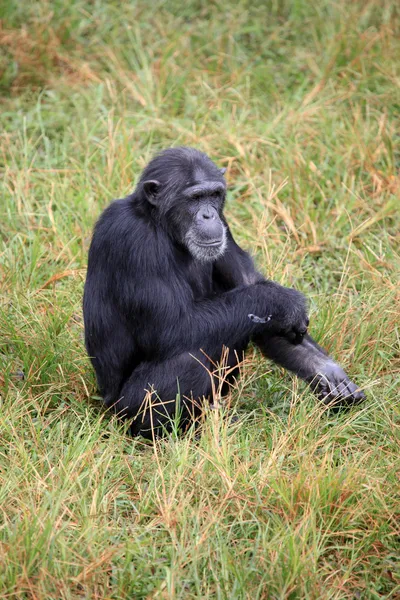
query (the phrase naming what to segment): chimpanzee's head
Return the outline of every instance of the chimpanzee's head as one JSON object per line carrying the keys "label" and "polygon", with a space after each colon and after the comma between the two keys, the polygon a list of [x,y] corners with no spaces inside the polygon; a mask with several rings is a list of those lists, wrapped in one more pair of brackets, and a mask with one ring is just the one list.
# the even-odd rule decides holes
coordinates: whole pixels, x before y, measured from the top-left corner
{"label": "chimpanzee's head", "polygon": [[152,212],[174,240],[188,251],[196,259],[202,261],[212,261],[221,256],[226,248],[226,227],[223,216],[223,208],[226,192],[226,185],[223,175],[225,169],[219,169],[204,153],[191,148],[179,147],[165,150],[154,158],[145,169],[139,181],[137,192],[152,208]]}

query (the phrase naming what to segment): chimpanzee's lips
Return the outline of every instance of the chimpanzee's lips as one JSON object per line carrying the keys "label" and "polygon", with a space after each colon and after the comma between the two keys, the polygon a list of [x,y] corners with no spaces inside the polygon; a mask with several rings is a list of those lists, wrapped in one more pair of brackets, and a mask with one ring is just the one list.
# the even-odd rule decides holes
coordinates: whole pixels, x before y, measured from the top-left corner
{"label": "chimpanzee's lips", "polygon": [[197,242],[197,245],[201,247],[213,247],[220,246],[222,242],[222,238],[221,240],[215,240],[207,242]]}

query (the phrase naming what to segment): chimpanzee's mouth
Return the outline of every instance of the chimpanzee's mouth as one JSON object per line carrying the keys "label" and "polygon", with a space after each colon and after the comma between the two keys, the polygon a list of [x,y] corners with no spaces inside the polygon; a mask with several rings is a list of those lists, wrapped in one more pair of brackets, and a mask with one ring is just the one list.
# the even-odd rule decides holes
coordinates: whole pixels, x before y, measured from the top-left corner
{"label": "chimpanzee's mouth", "polygon": [[197,245],[201,247],[216,247],[221,245],[222,241],[222,239],[218,240],[214,240],[209,242],[197,242]]}

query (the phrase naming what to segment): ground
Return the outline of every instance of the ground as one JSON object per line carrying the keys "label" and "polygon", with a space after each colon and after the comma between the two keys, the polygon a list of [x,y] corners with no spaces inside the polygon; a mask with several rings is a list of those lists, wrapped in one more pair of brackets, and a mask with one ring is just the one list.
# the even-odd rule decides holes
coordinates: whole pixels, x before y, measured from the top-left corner
{"label": "ground", "polygon": [[[399,395],[400,379],[399,281],[400,265],[400,9],[396,0],[336,0],[198,1],[58,2],[2,2],[0,32],[0,392],[0,597],[6,599],[295,599],[398,598],[400,593]],[[231,425],[224,409],[211,411],[201,435],[172,436],[153,446],[127,436],[122,426],[103,411],[83,344],[81,302],[89,242],[94,221],[110,200],[130,193],[143,166],[158,149],[179,143],[205,150],[226,172],[230,190],[226,212],[237,240],[254,255],[261,271],[281,283],[299,288],[311,299],[311,332],[368,392],[366,403],[345,413],[329,413],[304,386],[251,350],[240,380],[227,401],[240,420]]]}

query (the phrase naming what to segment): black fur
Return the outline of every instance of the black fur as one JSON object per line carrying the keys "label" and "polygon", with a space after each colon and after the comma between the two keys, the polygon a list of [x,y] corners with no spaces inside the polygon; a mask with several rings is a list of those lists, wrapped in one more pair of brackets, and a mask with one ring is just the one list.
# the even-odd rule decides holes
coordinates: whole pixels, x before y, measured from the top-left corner
{"label": "black fur", "polygon": [[205,154],[190,148],[167,149],[153,159],[145,169],[133,194],[124,199],[113,202],[102,214],[95,228],[90,250],[83,305],[86,347],[96,372],[99,388],[106,404],[123,417],[132,419],[131,432],[149,437],[168,425],[176,410],[176,398],[179,393],[182,423],[198,414],[198,399],[211,397],[212,383],[208,370],[212,370],[212,363],[220,360],[223,346],[229,348],[228,362],[233,366],[252,338],[266,355],[311,383],[319,394],[328,400],[356,402],[364,397],[344,373],[306,333],[308,322],[305,298],[298,292],[266,280],[257,272],[249,255],[235,243],[223,215],[226,187],[222,172]]}

